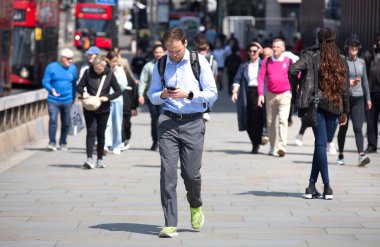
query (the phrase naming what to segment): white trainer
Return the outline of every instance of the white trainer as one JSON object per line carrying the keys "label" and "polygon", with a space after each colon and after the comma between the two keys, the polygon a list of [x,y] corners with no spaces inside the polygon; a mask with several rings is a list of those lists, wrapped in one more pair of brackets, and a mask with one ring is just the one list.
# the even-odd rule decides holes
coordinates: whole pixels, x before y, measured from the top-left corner
{"label": "white trainer", "polygon": [[303,146],[303,135],[299,134],[298,134],[295,139],[295,144],[298,146]]}
{"label": "white trainer", "polygon": [[337,153],[336,147],[334,142],[329,142],[331,143],[327,143],[327,151],[332,155],[336,155]]}

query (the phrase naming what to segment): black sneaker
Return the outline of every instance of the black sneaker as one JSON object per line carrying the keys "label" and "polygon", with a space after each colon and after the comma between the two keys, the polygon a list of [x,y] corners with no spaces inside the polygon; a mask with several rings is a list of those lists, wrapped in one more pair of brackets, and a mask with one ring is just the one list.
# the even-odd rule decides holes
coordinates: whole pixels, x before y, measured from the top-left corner
{"label": "black sneaker", "polygon": [[303,198],[307,199],[311,199],[322,198],[322,195],[318,192],[316,188],[313,188],[307,187],[304,196],[303,194]]}
{"label": "black sneaker", "polygon": [[323,199],[330,200],[334,199],[333,198],[333,191],[329,185],[326,186],[325,184],[323,195]]}

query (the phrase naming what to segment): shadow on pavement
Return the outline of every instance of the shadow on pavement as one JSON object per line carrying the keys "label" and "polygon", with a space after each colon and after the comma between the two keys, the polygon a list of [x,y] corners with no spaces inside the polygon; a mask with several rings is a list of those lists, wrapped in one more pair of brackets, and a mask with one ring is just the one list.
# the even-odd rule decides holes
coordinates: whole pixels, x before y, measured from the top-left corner
{"label": "shadow on pavement", "polygon": [[225,150],[227,149],[221,150],[211,149],[207,149],[205,150],[204,151],[204,152],[215,153],[219,153],[217,152],[224,153],[233,155],[240,154],[246,154],[250,152],[248,150],[244,151],[246,150]]}
{"label": "shadow on pavement", "polygon": [[234,194],[237,195],[251,195],[265,197],[267,196],[272,197],[291,197],[302,198],[302,193],[284,192],[259,191],[247,191],[249,192],[239,193]]}
{"label": "shadow on pavement", "polygon": [[90,227],[90,228],[107,230],[110,231],[122,231],[127,232],[144,234],[153,235],[158,235],[159,231],[161,230],[161,226],[133,223],[112,223],[108,224],[102,224],[91,226]]}
{"label": "shadow on pavement", "polygon": [[66,164],[52,164],[47,166],[51,167],[64,168],[72,168],[79,169],[83,169],[83,166],[82,165]]}
{"label": "shadow on pavement", "polygon": [[134,165],[134,167],[150,168],[160,168],[160,167],[159,163],[158,165]]}

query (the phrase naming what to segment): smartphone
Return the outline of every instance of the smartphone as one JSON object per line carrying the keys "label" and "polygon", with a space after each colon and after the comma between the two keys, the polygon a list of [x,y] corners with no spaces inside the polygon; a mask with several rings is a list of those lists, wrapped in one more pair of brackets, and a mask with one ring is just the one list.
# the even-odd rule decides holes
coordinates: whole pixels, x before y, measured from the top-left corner
{"label": "smartphone", "polygon": [[166,87],[167,90],[172,91],[176,90],[176,88],[174,87]]}

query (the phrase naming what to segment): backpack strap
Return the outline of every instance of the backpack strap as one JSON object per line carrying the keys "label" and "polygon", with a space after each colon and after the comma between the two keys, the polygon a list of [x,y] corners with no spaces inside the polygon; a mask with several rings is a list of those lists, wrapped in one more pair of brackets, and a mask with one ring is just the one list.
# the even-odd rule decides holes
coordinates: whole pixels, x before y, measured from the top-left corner
{"label": "backpack strap", "polygon": [[162,88],[165,88],[165,80],[164,76],[166,65],[167,59],[167,55],[165,55],[163,56],[159,59],[157,63],[158,63],[157,65],[159,74],[161,79]]}
{"label": "backpack strap", "polygon": [[[192,50],[191,52],[190,50],[190,64],[194,75],[199,84],[200,91],[203,91],[203,89],[200,83],[200,79],[199,81],[201,68],[200,66],[198,54],[196,51]],[[158,70],[161,80],[162,88],[165,88],[165,80],[164,76],[166,65],[167,59],[167,55],[164,55],[159,59],[157,63]]]}
{"label": "backpack strap", "polygon": [[195,77],[199,84],[200,91],[203,91],[202,87],[200,83],[200,75],[201,69],[199,61],[199,56],[197,51],[191,50],[190,53],[190,62],[193,73]]}

